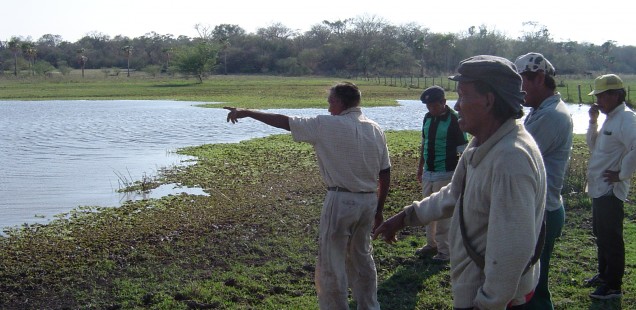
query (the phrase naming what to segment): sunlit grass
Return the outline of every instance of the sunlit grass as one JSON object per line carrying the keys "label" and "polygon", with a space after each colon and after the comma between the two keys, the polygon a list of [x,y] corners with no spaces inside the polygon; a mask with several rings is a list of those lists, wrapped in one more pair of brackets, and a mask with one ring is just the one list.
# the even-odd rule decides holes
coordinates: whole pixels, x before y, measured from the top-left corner
{"label": "sunlit grass", "polygon": [[[317,309],[313,277],[317,252],[317,228],[325,190],[319,175],[314,153],[309,145],[292,142],[290,135],[277,135],[233,144],[208,145],[185,148],[181,152],[200,158],[196,164],[171,170],[162,177],[163,182],[202,187],[210,196],[184,194],[127,203],[117,208],[99,208],[83,207],[62,215],[47,225],[33,225],[7,231],[5,237],[0,237],[0,309],[192,309],[200,308],[235,309]],[[593,302],[587,295],[591,289],[582,287],[582,279],[595,274],[596,258],[594,240],[591,235],[591,213],[589,200],[582,191],[584,164],[587,156],[582,139],[578,136],[567,183],[566,206],[566,226],[554,252],[551,282],[554,301],[558,309],[619,309],[614,304]],[[379,276],[378,296],[383,309],[452,309],[448,267],[415,256],[413,251],[424,242],[423,227],[412,227],[401,231],[398,244],[388,245],[380,241],[374,241],[374,254]],[[391,216],[420,196],[420,188],[415,179],[419,131],[389,131],[387,135],[392,161],[392,185],[384,216]],[[633,277],[635,250],[634,204],[626,204],[625,236],[628,247],[627,268],[622,309],[636,308],[636,285]]]}

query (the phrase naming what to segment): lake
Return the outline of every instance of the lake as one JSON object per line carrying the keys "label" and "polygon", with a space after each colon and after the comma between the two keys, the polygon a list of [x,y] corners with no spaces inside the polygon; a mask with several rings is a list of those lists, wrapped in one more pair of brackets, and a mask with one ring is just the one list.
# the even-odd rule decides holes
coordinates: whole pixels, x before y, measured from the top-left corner
{"label": "lake", "polygon": [[[51,221],[55,215],[67,212],[79,206],[118,206],[130,199],[155,198],[183,192],[206,195],[201,189],[165,185],[142,196],[134,193],[122,194],[116,191],[126,183],[140,180],[145,176],[152,177],[163,167],[186,164],[191,158],[174,153],[181,147],[215,143],[232,143],[273,134],[286,133],[286,131],[270,127],[250,119],[241,120],[239,125],[226,123],[226,110],[196,107],[202,102],[123,100],[108,101],[0,101],[0,165],[4,171],[0,174],[0,228]],[[412,100],[398,100],[401,106],[389,107],[363,108],[364,113],[387,130],[420,130],[421,119],[427,110],[421,102]],[[584,133],[588,123],[587,107],[572,103],[569,107],[575,121],[575,133]],[[326,109],[273,109],[268,111],[295,116],[309,116],[328,113]]]}

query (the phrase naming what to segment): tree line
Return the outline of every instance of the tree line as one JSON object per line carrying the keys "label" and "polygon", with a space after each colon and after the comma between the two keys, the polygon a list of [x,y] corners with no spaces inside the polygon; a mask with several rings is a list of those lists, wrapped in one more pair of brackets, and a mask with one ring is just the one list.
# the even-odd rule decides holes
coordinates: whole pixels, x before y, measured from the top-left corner
{"label": "tree line", "polygon": [[302,33],[291,29],[280,23],[257,29],[256,33],[248,33],[238,25],[220,24],[215,26],[195,25],[198,37],[177,36],[152,32],[135,38],[118,35],[113,37],[97,32],[89,33],[74,43],[66,41],[59,35],[47,34],[36,40],[15,36],[6,41],[0,41],[0,75],[46,75],[55,71],[65,75],[72,69],[100,69],[106,74],[119,75],[124,70],[129,77],[131,70],[142,70],[153,75],[183,73],[194,75],[200,79],[209,74],[244,74],[356,76],[432,76],[454,72],[459,61],[473,55],[484,54],[498,55],[513,60],[517,56],[532,51],[541,52],[553,62],[557,69],[557,74],[582,74],[589,75],[605,72],[624,74],[636,74],[636,46],[617,46],[614,41],[609,40],[601,45],[577,41],[556,42],[546,27],[535,22],[523,22],[524,30],[518,38],[510,38],[485,26],[474,26],[461,33],[435,33],[416,23],[394,25],[376,16],[360,16],[343,20],[321,22]]}

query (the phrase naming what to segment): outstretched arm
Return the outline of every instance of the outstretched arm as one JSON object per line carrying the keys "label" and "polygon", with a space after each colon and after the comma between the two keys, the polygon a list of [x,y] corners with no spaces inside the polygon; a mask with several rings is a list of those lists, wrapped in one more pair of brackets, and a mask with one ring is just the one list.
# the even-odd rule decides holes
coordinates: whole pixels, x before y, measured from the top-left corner
{"label": "outstretched arm", "polygon": [[230,111],[227,117],[227,122],[235,123],[241,118],[249,117],[264,123],[268,125],[290,131],[289,118],[287,115],[269,113],[253,110],[240,108],[228,107],[223,108]]}

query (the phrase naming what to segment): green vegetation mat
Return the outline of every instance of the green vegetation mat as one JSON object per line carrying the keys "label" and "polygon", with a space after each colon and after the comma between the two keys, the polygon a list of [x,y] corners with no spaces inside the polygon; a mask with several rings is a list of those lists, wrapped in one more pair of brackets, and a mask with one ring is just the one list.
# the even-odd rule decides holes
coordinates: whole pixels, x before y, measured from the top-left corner
{"label": "green vegetation mat", "polygon": [[[9,230],[0,239],[0,309],[317,309],[313,278],[317,246],[317,228],[325,190],[320,178],[313,150],[308,144],[293,143],[289,135],[276,135],[234,144],[205,145],[183,149],[182,153],[199,157],[194,165],[165,171],[159,182],[202,187],[210,196],[184,194],[128,203],[119,208],[99,208],[83,207],[62,215],[47,225],[35,225]],[[582,286],[582,279],[595,274],[596,250],[591,231],[590,201],[583,192],[587,151],[581,136],[577,136],[565,189],[566,223],[562,237],[556,245],[550,279],[556,309],[636,309],[636,286],[633,274],[636,253],[634,203],[626,204],[625,236],[627,248],[627,270],[622,301],[593,302],[587,295],[592,290]],[[434,263],[430,258],[417,258],[413,252],[424,243],[424,228],[414,227],[402,231],[395,246],[374,240],[374,254],[379,276],[379,299],[383,309],[452,309],[448,266]],[[389,131],[387,135],[392,162],[392,184],[385,211],[387,218],[420,197],[420,186],[415,179],[419,138],[418,131]]]}

